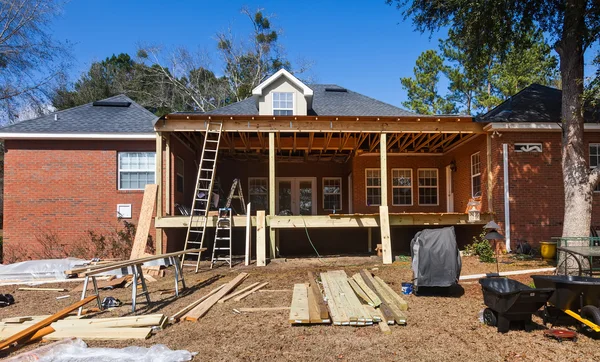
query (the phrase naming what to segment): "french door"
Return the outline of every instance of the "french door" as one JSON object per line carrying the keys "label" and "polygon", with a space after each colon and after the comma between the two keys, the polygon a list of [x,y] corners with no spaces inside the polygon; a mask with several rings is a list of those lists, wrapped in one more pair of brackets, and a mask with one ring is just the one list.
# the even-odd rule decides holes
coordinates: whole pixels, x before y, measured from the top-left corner
{"label": "french door", "polygon": [[277,188],[277,197],[276,204],[277,214],[284,212],[290,212],[294,215],[316,215],[316,178],[312,178],[276,178]]}

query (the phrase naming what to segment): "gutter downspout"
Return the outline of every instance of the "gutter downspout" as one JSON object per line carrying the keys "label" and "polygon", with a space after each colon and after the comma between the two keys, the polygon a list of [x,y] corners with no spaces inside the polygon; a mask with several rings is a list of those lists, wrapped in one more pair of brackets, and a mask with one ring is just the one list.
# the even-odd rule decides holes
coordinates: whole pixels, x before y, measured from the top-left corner
{"label": "gutter downspout", "polygon": [[511,251],[510,244],[510,216],[509,185],[508,162],[508,144],[504,143],[503,146],[503,162],[504,194],[504,219],[505,237],[506,251],[509,252]]}

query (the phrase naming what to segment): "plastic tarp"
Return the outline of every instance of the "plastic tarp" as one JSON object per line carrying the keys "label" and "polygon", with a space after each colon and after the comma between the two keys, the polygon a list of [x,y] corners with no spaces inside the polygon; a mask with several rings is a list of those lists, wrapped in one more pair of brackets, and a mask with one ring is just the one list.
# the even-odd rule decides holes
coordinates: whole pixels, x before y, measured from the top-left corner
{"label": "plastic tarp", "polygon": [[76,258],[66,258],[64,259],[51,259],[26,261],[5,265],[0,265],[0,283],[6,284],[15,283],[29,283],[33,284],[41,282],[47,282],[53,280],[59,281],[67,279],[64,271],[73,268],[78,265],[82,265],[88,261]]}
{"label": "plastic tarp", "polygon": [[454,227],[445,227],[447,228],[427,229],[417,232],[411,242],[412,267],[415,287],[448,287],[457,283],[460,275],[462,265],[459,251],[457,245]]}

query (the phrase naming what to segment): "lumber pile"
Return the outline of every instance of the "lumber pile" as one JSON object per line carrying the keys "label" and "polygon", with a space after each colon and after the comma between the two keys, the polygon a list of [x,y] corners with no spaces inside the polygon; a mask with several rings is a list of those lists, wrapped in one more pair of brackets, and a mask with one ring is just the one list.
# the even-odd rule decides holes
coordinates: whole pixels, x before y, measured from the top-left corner
{"label": "lumber pile", "polygon": [[317,324],[333,322],[334,325],[341,325],[364,326],[379,323],[383,333],[390,333],[388,325],[397,324],[406,324],[407,320],[405,312],[408,308],[408,304],[390,287],[381,279],[364,270],[354,275],[350,279],[344,271],[339,270],[320,273],[320,278],[323,289],[322,293],[314,273],[308,272],[309,284],[294,284],[292,301],[290,309],[289,322],[294,325],[303,324]]}

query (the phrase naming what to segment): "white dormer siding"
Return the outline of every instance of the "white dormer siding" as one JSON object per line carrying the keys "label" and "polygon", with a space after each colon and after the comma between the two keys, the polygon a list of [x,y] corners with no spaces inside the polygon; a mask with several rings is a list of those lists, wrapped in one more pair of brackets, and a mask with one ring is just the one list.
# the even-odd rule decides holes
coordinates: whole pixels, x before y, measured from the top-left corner
{"label": "white dormer siding", "polygon": [[[253,96],[256,100],[260,115],[275,115],[276,111],[291,109],[293,115],[306,115],[311,106],[313,91],[307,86],[301,82],[290,73],[282,69],[267,79],[253,90]],[[277,102],[277,106],[274,110],[274,99],[273,94],[279,93],[279,98],[285,98],[286,102]],[[289,97],[291,93],[291,108],[287,108],[290,106]],[[280,115],[288,112],[277,112]]]}

